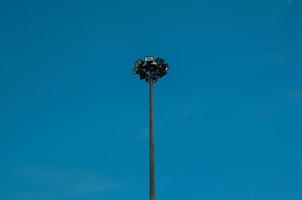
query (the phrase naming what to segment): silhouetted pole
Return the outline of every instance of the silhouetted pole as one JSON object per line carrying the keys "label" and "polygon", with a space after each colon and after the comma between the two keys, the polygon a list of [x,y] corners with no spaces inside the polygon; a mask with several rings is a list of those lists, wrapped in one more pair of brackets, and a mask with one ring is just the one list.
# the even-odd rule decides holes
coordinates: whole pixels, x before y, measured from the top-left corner
{"label": "silhouetted pole", "polygon": [[153,57],[149,56],[147,56],[146,58],[145,56],[145,61],[139,59],[135,62],[135,66],[133,70],[134,73],[140,76],[140,79],[145,80],[149,83],[149,98],[150,98],[149,102],[150,106],[149,117],[149,123],[150,128],[149,137],[149,143],[150,175],[150,200],[155,200],[155,161],[154,134],[154,112],[153,87],[154,84],[158,79],[163,77],[167,73],[168,69],[168,64],[161,58],[157,58],[154,62]]}
{"label": "silhouetted pole", "polygon": [[[153,108],[154,104],[153,93],[153,79],[151,78],[149,79],[150,105],[150,128],[149,139],[150,147],[149,151],[150,155],[150,200],[155,200],[155,162],[154,143],[154,112]],[[154,73],[151,70],[150,68],[150,73]]]}

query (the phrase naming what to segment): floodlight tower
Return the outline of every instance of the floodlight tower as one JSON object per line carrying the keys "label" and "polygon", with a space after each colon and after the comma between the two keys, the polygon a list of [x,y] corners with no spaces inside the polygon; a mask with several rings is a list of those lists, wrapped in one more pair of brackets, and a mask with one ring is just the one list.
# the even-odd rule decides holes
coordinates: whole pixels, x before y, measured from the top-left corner
{"label": "floodlight tower", "polygon": [[133,71],[133,73],[139,75],[141,80],[144,80],[149,83],[150,110],[149,113],[150,126],[149,139],[149,145],[150,167],[150,200],[155,200],[155,169],[154,146],[154,118],[153,113],[154,115],[153,108],[153,84],[160,78],[167,74],[168,68],[168,64],[164,62],[166,61],[164,59],[160,58],[155,59],[155,62],[152,56],[146,56],[144,60],[144,61],[140,59],[136,60],[135,65]]}

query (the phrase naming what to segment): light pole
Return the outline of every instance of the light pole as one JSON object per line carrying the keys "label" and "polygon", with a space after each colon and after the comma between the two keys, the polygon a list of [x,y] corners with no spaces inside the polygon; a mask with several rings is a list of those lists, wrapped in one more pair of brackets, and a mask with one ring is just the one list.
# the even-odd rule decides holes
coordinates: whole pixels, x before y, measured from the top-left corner
{"label": "light pole", "polygon": [[158,79],[163,77],[167,73],[168,69],[168,64],[164,62],[166,61],[164,59],[160,58],[155,59],[155,62],[152,56],[146,56],[144,60],[144,61],[140,59],[136,60],[134,69],[133,70],[134,74],[135,74],[139,75],[141,80],[144,80],[149,83],[149,92],[150,102],[149,121],[150,125],[149,140],[149,145],[150,167],[150,200],[155,200],[155,169],[154,136],[154,119],[153,104],[154,106],[153,97],[153,86],[155,82],[157,82]]}

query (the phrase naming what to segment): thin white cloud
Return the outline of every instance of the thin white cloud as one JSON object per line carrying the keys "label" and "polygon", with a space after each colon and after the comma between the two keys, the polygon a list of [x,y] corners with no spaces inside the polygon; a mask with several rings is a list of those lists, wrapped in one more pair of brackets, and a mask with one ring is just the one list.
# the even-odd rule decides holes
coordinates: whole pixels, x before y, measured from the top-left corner
{"label": "thin white cloud", "polygon": [[254,114],[256,115],[258,119],[264,122],[268,123],[272,122],[272,120],[275,114],[280,112],[284,109],[286,109],[286,105],[300,105],[302,102],[302,88],[293,88],[295,89],[290,89],[282,91],[283,92],[278,92],[278,94],[274,95],[274,103],[272,103],[268,106],[267,107],[255,108],[253,110]]}
{"label": "thin white cloud", "polygon": [[288,91],[286,96],[292,101],[300,103],[302,103],[302,89],[298,89],[300,88],[296,89],[293,89]]}
{"label": "thin white cloud", "polygon": [[180,118],[186,117],[191,115],[192,114],[197,110],[198,110],[200,103],[198,100],[194,100],[194,101],[189,102],[181,108],[180,109],[177,113],[177,117]]}
{"label": "thin white cloud", "polygon": [[271,108],[272,109],[267,109],[261,108],[263,109],[258,108],[257,107],[254,111],[255,114],[258,119],[259,120],[263,122],[268,124],[271,123],[272,119],[272,115],[273,116],[276,111],[277,113],[277,111]]}
{"label": "thin white cloud", "polygon": [[[78,197],[101,194],[105,192],[112,191],[116,191],[125,189],[128,185],[123,182],[114,180],[108,180],[108,178],[103,177],[94,171],[86,171],[71,169],[66,169],[64,170],[56,168],[46,167],[34,167],[20,167],[16,168],[12,167],[8,168],[1,168],[0,171],[5,172],[9,178],[13,180],[13,182],[21,182],[28,186],[26,190],[21,188],[19,191],[15,191],[13,195],[18,196],[22,195],[26,199],[49,199],[49,197],[54,196],[62,198],[67,197],[71,198],[74,197]],[[57,198],[51,198],[54,199],[59,199]],[[33,198],[38,197],[40,198]]]}

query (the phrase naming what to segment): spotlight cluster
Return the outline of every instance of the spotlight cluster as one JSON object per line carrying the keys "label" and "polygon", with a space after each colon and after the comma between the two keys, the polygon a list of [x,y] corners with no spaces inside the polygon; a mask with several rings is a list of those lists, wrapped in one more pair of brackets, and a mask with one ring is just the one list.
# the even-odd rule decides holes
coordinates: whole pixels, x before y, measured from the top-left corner
{"label": "spotlight cluster", "polygon": [[155,82],[160,78],[161,78],[167,74],[169,68],[167,62],[166,64],[164,59],[159,57],[154,60],[153,57],[149,56],[148,56],[146,57],[145,57],[144,61],[140,59],[136,60],[135,65],[133,71],[133,73],[139,75],[141,80],[144,80],[148,82],[150,81],[150,79],[154,82]]}

